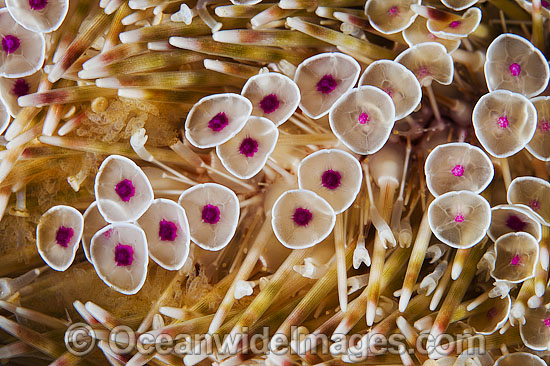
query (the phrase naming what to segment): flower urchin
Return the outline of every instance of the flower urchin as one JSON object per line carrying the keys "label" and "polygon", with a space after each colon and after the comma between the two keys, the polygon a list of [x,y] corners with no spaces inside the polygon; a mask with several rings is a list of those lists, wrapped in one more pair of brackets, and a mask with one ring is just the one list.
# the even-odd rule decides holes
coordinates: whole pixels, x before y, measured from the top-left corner
{"label": "flower urchin", "polygon": [[[15,337],[0,341],[0,353],[27,362],[67,363],[61,342],[34,331],[36,322],[63,332],[69,325],[62,310],[72,305],[99,337],[139,316],[137,346],[148,344],[147,336],[178,337],[187,332],[199,336],[192,349],[142,354],[143,346],[125,351],[126,358],[115,355],[106,342],[98,343],[108,359],[136,365],[155,358],[170,365],[187,365],[392,363],[504,365],[526,362],[542,365],[550,340],[550,315],[547,310],[550,230],[547,139],[550,128],[546,96],[541,96],[548,83],[545,1],[467,1],[339,1],[284,0],[276,2],[202,0],[185,5],[182,1],[110,0],[71,2],[70,16],[63,20],[67,0],[10,1],[0,13],[1,75],[0,97],[7,106],[0,141],[0,273],[0,308],[16,316],[0,316],[0,328]],[[370,339],[403,336],[406,341],[381,355]],[[267,329],[266,350],[244,344]],[[209,338],[226,333],[226,342],[209,344]],[[42,277],[41,258],[55,270]],[[80,356],[92,363],[101,363],[95,352]],[[426,354],[415,343],[427,334]],[[231,340],[238,340],[232,354],[224,354]],[[24,27],[51,33],[42,44],[41,35]],[[81,233],[83,250],[91,265],[77,251]],[[444,347],[434,348],[442,337],[448,339]],[[471,344],[482,337],[484,348]],[[115,344],[130,343],[116,335]]]}

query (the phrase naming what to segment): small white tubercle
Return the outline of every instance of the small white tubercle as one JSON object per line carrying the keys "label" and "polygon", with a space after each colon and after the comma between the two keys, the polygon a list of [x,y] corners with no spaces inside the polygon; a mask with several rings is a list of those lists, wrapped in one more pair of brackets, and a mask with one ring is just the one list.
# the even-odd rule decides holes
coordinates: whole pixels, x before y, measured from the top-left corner
{"label": "small white tubercle", "polygon": [[252,295],[252,294],[256,285],[255,281],[247,281],[239,280],[236,284],[236,285],[234,293],[234,297],[237,301],[238,300],[244,297]]}
{"label": "small white tubercle", "polygon": [[0,300],[4,300],[8,298],[15,293],[15,292],[33,282],[40,274],[44,270],[41,268],[36,268],[16,278],[0,278]]}
{"label": "small white tubercle", "polygon": [[328,263],[322,264],[318,263],[314,258],[309,257],[304,259],[304,265],[296,265],[293,267],[294,271],[300,274],[304,277],[312,279],[318,279],[322,277],[328,268]]}

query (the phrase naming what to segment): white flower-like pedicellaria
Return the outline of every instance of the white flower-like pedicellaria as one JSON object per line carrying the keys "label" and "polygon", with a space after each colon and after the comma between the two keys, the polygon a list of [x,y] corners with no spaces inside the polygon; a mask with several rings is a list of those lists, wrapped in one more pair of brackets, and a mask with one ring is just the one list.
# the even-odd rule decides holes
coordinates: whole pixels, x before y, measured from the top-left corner
{"label": "white flower-like pedicellaria", "polygon": [[150,183],[147,177],[141,169],[131,160],[122,156],[116,155],[111,155],[103,161],[96,176],[94,188],[98,210],[107,222],[132,222],[138,219],[148,208],[153,200],[153,191]]}
{"label": "white flower-like pedicellaria", "polygon": [[0,53],[0,76],[12,78],[27,76],[32,74],[42,67],[45,57],[45,39],[42,33],[38,33],[27,30],[14,21],[6,8],[1,8],[0,13],[1,44]]}
{"label": "white flower-like pedicellaria", "polygon": [[184,264],[188,256],[190,243],[189,226],[185,210],[175,202],[167,199],[160,198],[155,200],[144,214],[138,219],[137,223],[145,232],[147,239],[149,254],[154,261],[161,266],[169,270],[179,270]]}
{"label": "white flower-like pedicellaria", "polygon": [[211,183],[207,183],[197,185],[186,190],[180,197],[178,202],[185,210],[189,224],[191,240],[200,247],[207,250],[214,251],[220,250],[229,244],[235,233],[239,217],[240,210],[238,198],[233,191],[226,187],[219,184]]}
{"label": "white flower-like pedicellaria", "polygon": [[252,115],[264,117],[272,121],[277,127],[290,118],[297,108],[300,102],[300,90],[294,81],[288,77],[279,73],[269,72],[256,75],[249,78],[243,87],[241,94],[250,100],[253,106]]}
{"label": "white flower-like pedicellaria", "polygon": [[232,174],[241,179],[248,179],[253,177],[260,172],[265,165],[269,157],[275,148],[279,134],[278,130],[274,123],[268,119],[263,117],[251,116],[245,126],[241,131],[228,141],[216,147],[216,153],[224,167]]}
{"label": "white flower-like pedicellaria", "polygon": [[82,214],[74,208],[69,206],[59,205],[51,208],[42,215],[37,226],[36,235],[36,242],[39,254],[50,267],[58,271],[64,271],[72,264],[82,236],[84,222]]}
{"label": "white flower-like pedicellaria", "polygon": [[107,226],[97,232],[92,238],[90,248],[90,255],[92,263],[99,277],[109,286],[121,293],[129,295],[137,293],[143,285],[147,275],[148,255],[147,242],[145,234],[142,229],[133,224],[125,223],[115,223]]}
{"label": "white flower-like pedicellaria", "polygon": [[303,189],[296,189],[294,190],[288,190],[279,197],[273,206],[272,213],[272,225],[274,233],[279,241],[285,246],[292,249],[301,249],[310,247],[316,245],[324,239],[331,233],[335,223],[335,212],[327,201],[315,193],[311,191]]}
{"label": "white flower-like pedicellaria", "polygon": [[300,107],[303,113],[312,118],[317,119],[326,115],[337,100],[345,93],[354,86],[358,79],[360,71],[360,66],[358,62],[350,56],[340,53],[323,53],[311,57],[305,60],[297,67],[294,79],[300,90],[301,96]]}

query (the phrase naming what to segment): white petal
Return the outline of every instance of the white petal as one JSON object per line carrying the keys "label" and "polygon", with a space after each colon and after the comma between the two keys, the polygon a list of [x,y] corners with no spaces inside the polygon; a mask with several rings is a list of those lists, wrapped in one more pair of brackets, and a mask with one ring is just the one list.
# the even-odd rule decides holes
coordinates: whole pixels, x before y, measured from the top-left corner
{"label": "white petal", "polygon": [[[135,225],[126,223],[116,223],[107,226],[96,233],[91,240],[90,251],[92,262],[99,277],[109,286],[121,293],[129,295],[137,293],[143,285],[147,276],[148,253],[145,232]],[[131,263],[127,265],[122,264],[115,259],[117,251],[117,247],[125,249],[131,247],[131,255],[126,263]]]}
{"label": "white petal", "polygon": [[[297,67],[294,80],[300,89],[301,95],[300,107],[303,113],[314,119],[320,118],[327,114],[334,103],[356,83],[360,72],[360,66],[358,62],[350,56],[340,53],[323,53],[311,57],[305,60]],[[331,92],[324,93],[318,90],[318,85],[324,77],[330,77],[336,84]]]}
{"label": "white petal", "polygon": [[[117,155],[111,155],[103,161],[96,176],[94,188],[98,208],[104,218],[108,222],[131,222],[137,220],[147,209],[150,205],[153,199],[153,193],[151,185],[148,179],[141,169],[130,159]],[[125,194],[124,189],[131,189],[133,186],[133,193]]]}
{"label": "white petal", "polygon": [[91,263],[90,250],[89,251],[91,240],[95,233],[101,229],[109,224],[103,217],[99,211],[97,207],[97,202],[95,201],[90,204],[90,205],[85,211],[83,215],[84,223],[84,228],[82,236],[82,245],[86,258]]}
{"label": "white petal", "polygon": [[[190,143],[199,148],[207,148],[216,146],[227,141],[239,132],[244,126],[252,111],[252,104],[248,99],[240,95],[231,93],[216,94],[205,97],[198,101],[192,108],[187,116],[185,124],[185,134]],[[217,119],[224,122],[217,123],[213,123]]]}
{"label": "white petal", "polygon": [[[317,244],[327,237],[332,231],[335,224],[335,215],[334,211],[328,202],[314,192],[303,189],[290,190],[282,194],[277,200],[273,206],[272,213],[272,226],[274,233],[279,241],[285,246],[292,249],[301,249],[311,247]],[[307,223],[299,224],[296,223],[295,216],[299,210],[309,212],[310,216]]]}
{"label": "white petal", "polygon": [[[200,247],[207,250],[214,251],[220,250],[229,244],[235,233],[240,211],[238,199],[234,192],[224,186],[213,183],[205,183],[187,189],[180,197],[178,202],[185,210],[189,223],[191,240]],[[202,217],[207,211],[206,205],[213,211],[217,211],[217,215],[210,223]]]}
{"label": "white petal", "polygon": [[[159,198],[155,200],[146,212],[142,215],[138,221],[139,226],[143,229],[146,235],[148,244],[149,254],[154,261],[164,268],[171,270],[179,270],[184,264],[188,256],[190,243],[189,226],[184,209],[179,205],[171,200]],[[163,239],[160,232],[161,227],[165,230]],[[170,230],[174,228],[174,232],[165,232]],[[174,237],[167,237],[175,233]]]}
{"label": "white petal", "polygon": [[[241,179],[248,179],[253,177],[260,172],[265,165],[270,155],[273,151],[276,145],[279,133],[273,122],[266,118],[260,117],[252,116],[241,131],[227,142],[216,147],[216,152],[224,167],[232,174]],[[256,144],[257,151],[249,153],[245,148],[241,149],[241,145],[246,144]]]}
{"label": "white petal", "polygon": [[83,228],[83,218],[81,213],[73,207],[60,205],[52,207],[42,215],[38,224],[36,233],[37,237],[36,241],[39,254],[50,267],[58,271],[64,271],[72,264],[82,236]]}
{"label": "white petal", "polygon": [[[302,160],[298,169],[299,188],[311,190],[329,202],[334,210],[336,214],[343,212],[353,203],[361,187],[362,179],[362,169],[357,159],[352,155],[342,150],[334,149],[324,149],[311,154]],[[339,178],[337,185],[331,186],[331,182],[323,181],[323,175],[327,180],[327,174],[336,174]]]}
{"label": "white petal", "polygon": [[[267,118],[273,122],[277,127],[290,118],[297,108],[300,102],[300,90],[293,80],[282,74],[270,72],[268,73],[262,73],[249,78],[245,85],[243,86],[241,94],[250,100],[253,106],[252,115],[259,116]],[[274,95],[279,107],[272,111],[265,108],[266,97]]]}

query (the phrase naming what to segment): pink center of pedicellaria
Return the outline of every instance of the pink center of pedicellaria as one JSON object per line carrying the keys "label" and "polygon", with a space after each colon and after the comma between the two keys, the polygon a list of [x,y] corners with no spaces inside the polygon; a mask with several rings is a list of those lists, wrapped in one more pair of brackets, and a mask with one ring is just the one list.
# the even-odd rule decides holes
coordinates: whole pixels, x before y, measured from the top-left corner
{"label": "pink center of pedicellaria", "polygon": [[303,227],[307,226],[311,221],[313,216],[313,214],[307,209],[299,207],[300,208],[296,208],[294,213],[292,217],[293,220],[296,225]]}
{"label": "pink center of pedicellaria", "polygon": [[508,127],[509,126],[509,122],[507,116],[504,115],[504,116],[499,117],[497,123],[499,127],[504,129]]}
{"label": "pink center of pedicellaria", "polygon": [[417,74],[420,79],[430,76],[430,72],[427,66],[423,66],[417,69]]}
{"label": "pink center of pedicellaria", "polygon": [[393,89],[389,87],[385,89],[384,88],[384,92],[387,94],[389,95],[387,96],[393,97]]}
{"label": "pink center of pedicellaria", "polygon": [[546,121],[547,120],[542,120],[539,125],[539,129],[543,132],[547,132],[550,131],[550,122]]}
{"label": "pink center of pedicellaria", "polygon": [[128,202],[135,194],[135,188],[131,180],[127,179],[125,179],[121,181],[116,185],[115,190],[118,195],[123,202]]}
{"label": "pink center of pedicellaria", "polygon": [[463,176],[465,170],[463,165],[458,164],[454,166],[451,171],[452,173],[455,177],[459,177]]}
{"label": "pink center of pedicellaria", "polygon": [[254,156],[256,152],[258,152],[258,141],[250,137],[248,137],[243,139],[239,147],[239,152],[243,155],[250,158]]}
{"label": "pink center of pedicellaria", "polygon": [[543,321],[545,325],[549,328],[550,328],[550,318],[545,318]]}
{"label": "pink center of pedicellaria", "polygon": [[523,231],[526,225],[527,224],[518,217],[519,216],[514,215],[510,215],[506,221],[506,226],[512,230],[516,232],[521,231]]}
{"label": "pink center of pedicellaria", "polygon": [[512,76],[516,76],[516,77],[520,75],[521,71],[521,66],[517,63],[512,63],[509,67],[509,71]]}
{"label": "pink center of pedicellaria", "polygon": [[453,21],[449,24],[449,27],[454,29],[455,28],[459,27],[462,23],[461,21],[457,20]]}
{"label": "pink center of pedicellaria", "polygon": [[10,54],[16,51],[20,46],[20,39],[15,36],[11,35],[7,35],[2,38],[2,46],[4,51],[8,54]]}
{"label": "pink center of pedicellaria", "polygon": [[219,112],[221,113],[217,113],[208,123],[208,127],[213,131],[218,132],[222,130],[227,126],[229,122],[227,117],[225,113],[223,112]]}
{"label": "pink center of pedicellaria", "polygon": [[521,259],[518,253],[511,259],[510,264],[512,266],[519,266],[521,263]]}
{"label": "pink center of pedicellaria", "polygon": [[63,226],[60,226],[57,231],[56,234],[56,243],[61,246],[66,248],[70,242],[74,234],[74,232],[72,228]]}
{"label": "pink center of pedicellaria", "polygon": [[280,104],[279,99],[278,99],[276,94],[269,94],[262,99],[259,104],[261,109],[262,109],[265,114],[269,114],[273,112],[278,109]]}
{"label": "pink center of pedicellaria", "polygon": [[399,10],[398,6],[392,6],[392,7],[388,9],[388,16],[392,17],[397,15],[399,14]]}
{"label": "pink center of pedicellaria", "polygon": [[177,227],[175,223],[164,219],[163,220],[159,222],[159,236],[162,241],[174,241],[177,236]]}
{"label": "pink center of pedicellaria", "polygon": [[202,220],[204,223],[211,224],[215,224],[219,222],[220,218],[220,211],[218,207],[214,205],[208,204],[204,206],[203,207],[202,212],[201,217],[202,215]]}
{"label": "pink center of pedicellaria", "polygon": [[19,79],[15,81],[13,85],[12,92],[15,96],[20,97],[28,94],[30,90],[30,87],[28,83],[23,79]]}
{"label": "pink center of pedicellaria", "polygon": [[540,207],[540,204],[538,200],[536,199],[535,199],[531,201],[529,205],[534,211],[538,211]]}
{"label": "pink center of pedicellaria", "polygon": [[109,229],[106,231],[105,231],[103,235],[106,237],[104,238],[110,239],[113,232],[113,231],[112,227],[111,229]]}
{"label": "pink center of pedicellaria", "polygon": [[463,214],[460,213],[456,215],[454,221],[458,223],[460,223],[464,222],[465,218]]}
{"label": "pink center of pedicellaria", "polygon": [[339,187],[341,183],[341,174],[337,171],[330,169],[323,173],[321,179],[322,185],[326,188],[333,190]]}
{"label": "pink center of pedicellaria", "polygon": [[550,7],[550,3],[548,1],[544,0],[542,0],[541,3],[542,6],[546,8],[549,8]]}
{"label": "pink center of pedicellaria", "polygon": [[41,10],[45,8],[48,4],[48,0],[29,0],[29,5],[32,10]]}
{"label": "pink center of pedicellaria", "polygon": [[336,80],[335,80],[331,74],[327,74],[322,77],[317,84],[317,91],[318,91],[324,94],[329,94],[336,88],[337,84]]}
{"label": "pink center of pedicellaria", "polygon": [[132,263],[134,259],[134,250],[132,246],[128,245],[124,245],[119,243],[115,248],[115,261],[117,264],[117,266],[130,266]]}
{"label": "pink center of pedicellaria", "polygon": [[363,125],[364,125],[370,122],[370,118],[368,114],[364,112],[362,112],[358,117],[358,122]]}
{"label": "pink center of pedicellaria", "polygon": [[492,319],[496,316],[498,312],[496,308],[494,307],[493,307],[489,309],[486,314],[487,318]]}

